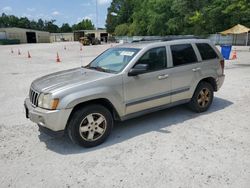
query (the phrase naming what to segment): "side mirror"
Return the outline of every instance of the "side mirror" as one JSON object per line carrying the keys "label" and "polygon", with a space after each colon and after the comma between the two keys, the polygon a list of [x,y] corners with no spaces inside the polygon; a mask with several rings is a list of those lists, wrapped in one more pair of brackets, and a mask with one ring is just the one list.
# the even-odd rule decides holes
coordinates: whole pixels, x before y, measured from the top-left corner
{"label": "side mirror", "polygon": [[148,64],[136,64],[138,65],[134,65],[136,66],[134,67],[129,71],[128,76],[136,76],[140,74],[146,73],[148,69]]}

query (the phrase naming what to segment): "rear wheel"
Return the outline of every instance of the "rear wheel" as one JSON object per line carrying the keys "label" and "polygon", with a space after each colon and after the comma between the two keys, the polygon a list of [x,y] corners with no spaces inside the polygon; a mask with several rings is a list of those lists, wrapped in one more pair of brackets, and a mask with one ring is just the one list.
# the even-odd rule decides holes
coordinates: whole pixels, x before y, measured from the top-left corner
{"label": "rear wheel", "polygon": [[190,108],[194,111],[197,112],[202,112],[207,111],[211,104],[213,100],[214,92],[213,94],[213,89],[212,85],[206,82],[203,82],[199,83],[191,100],[189,103]]}
{"label": "rear wheel", "polygon": [[98,145],[102,143],[106,140],[110,133],[112,129],[113,125],[113,119],[111,114],[109,110],[104,107],[100,105],[90,105],[83,108],[81,108],[75,111],[71,118],[69,122],[68,130],[68,134],[70,138],[73,142],[78,144],[84,147],[93,147]]}

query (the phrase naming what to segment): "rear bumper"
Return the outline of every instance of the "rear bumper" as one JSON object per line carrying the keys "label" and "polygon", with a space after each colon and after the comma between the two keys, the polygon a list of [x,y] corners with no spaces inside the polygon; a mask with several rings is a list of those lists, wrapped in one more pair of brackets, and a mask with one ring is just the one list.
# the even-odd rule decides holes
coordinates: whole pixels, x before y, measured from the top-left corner
{"label": "rear bumper", "polygon": [[220,89],[223,84],[225,79],[225,75],[223,75],[219,76],[216,80],[217,87],[217,91]]}
{"label": "rear bumper", "polygon": [[41,127],[43,127],[49,130],[56,132],[64,130],[66,126],[68,119],[72,110],[72,109],[51,110],[48,110],[37,107],[32,106],[31,102],[30,102],[29,98],[26,98],[24,102],[25,109],[26,113],[26,117],[30,119],[33,122],[37,124]]}

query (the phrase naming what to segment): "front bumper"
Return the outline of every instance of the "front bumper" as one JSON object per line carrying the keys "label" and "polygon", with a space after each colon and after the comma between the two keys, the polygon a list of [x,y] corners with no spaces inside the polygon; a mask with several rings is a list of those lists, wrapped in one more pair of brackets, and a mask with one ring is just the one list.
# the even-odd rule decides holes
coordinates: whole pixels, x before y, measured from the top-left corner
{"label": "front bumper", "polygon": [[69,117],[72,110],[73,109],[68,109],[52,110],[48,110],[33,106],[30,101],[29,98],[26,98],[24,102],[25,109],[26,113],[26,117],[30,119],[33,122],[37,124],[42,127],[46,128],[52,131],[56,132],[64,130],[66,127],[67,122]]}
{"label": "front bumper", "polygon": [[225,79],[225,75],[222,75],[218,77],[216,81],[217,87],[217,91],[220,89],[223,84]]}

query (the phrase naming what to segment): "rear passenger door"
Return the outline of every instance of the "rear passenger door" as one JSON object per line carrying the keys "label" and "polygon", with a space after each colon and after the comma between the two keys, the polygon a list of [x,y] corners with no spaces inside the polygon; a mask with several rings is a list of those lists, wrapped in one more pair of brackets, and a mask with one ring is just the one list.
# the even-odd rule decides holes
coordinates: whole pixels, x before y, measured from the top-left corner
{"label": "rear passenger door", "polygon": [[180,100],[190,99],[192,96],[193,92],[193,88],[194,84],[199,77],[199,73],[201,69],[199,66],[198,59],[194,49],[193,45],[189,43],[185,44],[178,44],[170,45],[169,48],[171,55],[172,59],[171,78],[172,92],[171,98],[171,102],[182,101]]}

